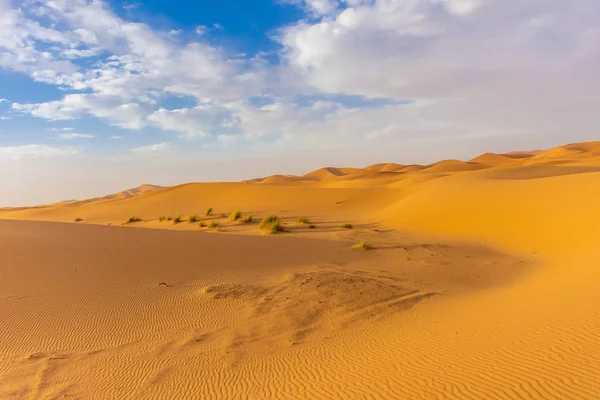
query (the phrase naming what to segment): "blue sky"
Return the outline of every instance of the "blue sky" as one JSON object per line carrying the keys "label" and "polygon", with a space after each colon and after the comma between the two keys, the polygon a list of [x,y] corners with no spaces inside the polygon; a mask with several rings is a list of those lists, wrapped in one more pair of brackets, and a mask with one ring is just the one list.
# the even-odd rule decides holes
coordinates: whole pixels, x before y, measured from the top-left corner
{"label": "blue sky", "polygon": [[469,158],[483,152],[538,148],[596,138],[600,123],[596,115],[600,82],[600,4],[595,0],[576,0],[570,3],[541,0],[321,0],[202,1],[0,0],[0,206],[38,203],[98,195],[146,182],[169,185],[189,181],[238,180],[273,173],[301,173],[327,164],[359,166],[373,162],[427,163],[442,158]]}

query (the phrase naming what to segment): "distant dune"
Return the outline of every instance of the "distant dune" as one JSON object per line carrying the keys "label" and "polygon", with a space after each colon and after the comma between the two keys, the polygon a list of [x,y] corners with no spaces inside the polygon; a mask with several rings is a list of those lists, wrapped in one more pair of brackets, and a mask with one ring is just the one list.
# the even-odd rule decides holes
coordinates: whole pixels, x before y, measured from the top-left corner
{"label": "distant dune", "polygon": [[[487,153],[468,161],[444,160],[430,165],[376,164],[362,168],[326,167],[299,176],[274,175],[238,183],[193,183],[164,188],[147,185],[99,198],[46,206],[0,210],[0,399],[107,398],[436,399],[600,399],[600,249],[600,142],[570,144],[543,151]],[[257,222],[273,212],[279,216],[283,232],[267,236]],[[235,209],[253,220],[229,219]]]}

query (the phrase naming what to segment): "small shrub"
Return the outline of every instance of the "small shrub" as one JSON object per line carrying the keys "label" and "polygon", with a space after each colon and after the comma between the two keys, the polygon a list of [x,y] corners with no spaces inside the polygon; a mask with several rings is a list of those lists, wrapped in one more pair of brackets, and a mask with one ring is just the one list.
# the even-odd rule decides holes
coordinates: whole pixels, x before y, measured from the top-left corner
{"label": "small shrub", "polygon": [[142,221],[141,218],[133,216],[128,219],[127,223],[133,223]]}
{"label": "small shrub", "polygon": [[223,213],[222,215],[221,213],[221,217],[223,218],[226,218],[227,216],[227,215]]}
{"label": "small shrub", "polygon": [[162,222],[167,221],[171,218],[167,216],[160,216],[159,218],[159,222]]}
{"label": "small shrub", "polygon": [[211,207],[209,208],[208,208],[205,214],[206,216],[210,216],[212,214],[213,210],[213,208]]}
{"label": "small shrub", "polygon": [[169,216],[168,215],[167,221],[172,221],[174,218],[175,217]]}
{"label": "small shrub", "polygon": [[202,221],[199,225],[201,228],[204,227],[208,226],[203,222]]}
{"label": "small shrub", "polygon": [[199,221],[199,217],[198,216],[194,214],[195,215],[190,215],[188,218],[188,223],[194,223],[198,221]]}
{"label": "small shrub", "polygon": [[341,228],[348,229],[352,229],[353,227],[353,225],[348,223],[341,225]]}
{"label": "small shrub", "polygon": [[215,229],[219,228],[220,224],[217,222],[214,221],[210,223],[208,227],[210,229]]}
{"label": "small shrub", "polygon": [[180,215],[177,216],[173,218],[173,222],[176,224],[183,222],[183,217]]}
{"label": "small shrub", "polygon": [[311,229],[315,229],[317,227],[313,224],[311,224],[307,226],[309,227],[307,228]]}
{"label": "small shrub", "polygon": [[253,216],[251,215],[247,215],[239,220],[239,223],[248,224],[253,222]]}
{"label": "small shrub", "polygon": [[310,220],[307,217],[303,216],[297,219],[299,220],[297,222],[301,224],[310,224]]}
{"label": "small shrub", "polygon": [[355,249],[359,249],[364,251],[372,249],[372,246],[365,241],[363,240],[358,243],[353,245],[352,247]]}
{"label": "small shrub", "polygon": [[229,217],[229,221],[234,222],[238,221],[242,216],[242,215],[241,211],[237,210],[233,212],[232,212]]}
{"label": "small shrub", "polygon": [[74,222],[80,222],[84,220],[80,218],[78,217],[74,219]]}
{"label": "small shrub", "polygon": [[279,216],[273,214],[263,218],[259,226],[259,229],[267,233],[274,233],[284,231],[284,228],[281,220]]}

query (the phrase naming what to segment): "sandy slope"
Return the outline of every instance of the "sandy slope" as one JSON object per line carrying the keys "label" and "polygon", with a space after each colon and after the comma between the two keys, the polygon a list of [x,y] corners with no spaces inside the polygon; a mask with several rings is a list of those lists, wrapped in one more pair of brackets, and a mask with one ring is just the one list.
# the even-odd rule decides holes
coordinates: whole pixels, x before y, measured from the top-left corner
{"label": "sandy slope", "polygon": [[[79,224],[0,221],[0,319],[0,398],[261,398],[600,399],[600,307],[598,238],[600,234],[600,144],[584,143],[523,155],[485,155],[468,163],[449,161],[403,171],[402,166],[381,164],[364,169],[328,168],[300,177],[277,177],[282,183],[190,184],[140,196],[42,208],[0,211],[0,218],[63,221],[84,218]],[[256,226],[229,223],[219,215],[237,208],[259,217],[273,211],[284,217],[288,233],[272,237],[258,236]],[[158,215],[201,213],[212,206],[216,215],[204,219],[221,221],[223,232],[207,232],[197,224],[157,222]],[[133,226],[174,230],[182,232],[100,225],[119,225],[134,214],[145,220]],[[350,245],[365,238],[376,248],[368,252],[353,251]],[[300,214],[310,217],[318,227],[313,231],[295,221]],[[339,228],[344,221],[356,224],[352,231]]]}

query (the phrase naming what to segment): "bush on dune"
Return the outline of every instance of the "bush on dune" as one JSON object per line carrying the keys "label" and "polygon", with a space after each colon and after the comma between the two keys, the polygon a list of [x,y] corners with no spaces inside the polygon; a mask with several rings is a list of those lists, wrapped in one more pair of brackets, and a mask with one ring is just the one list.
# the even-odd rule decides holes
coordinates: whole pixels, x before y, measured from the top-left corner
{"label": "bush on dune", "polygon": [[353,227],[353,225],[348,223],[341,225],[341,228],[348,229],[352,229]]}
{"label": "bush on dune", "polygon": [[206,216],[210,216],[212,214],[213,210],[213,208],[211,207],[209,208],[208,208],[205,214]]}
{"label": "bush on dune", "polygon": [[238,221],[242,216],[242,215],[241,211],[237,210],[233,212],[232,212],[229,217],[229,221],[234,222]]}
{"label": "bush on dune", "polygon": [[142,221],[142,219],[138,217],[133,216],[128,219],[127,223],[131,223],[140,222]]}
{"label": "bush on dune", "polygon": [[198,216],[194,214],[195,215],[190,215],[188,218],[188,223],[194,223],[198,221],[199,219],[199,217]]}
{"label": "bush on dune", "polygon": [[180,215],[177,216],[173,218],[173,222],[176,224],[183,222],[183,217]]}
{"label": "bush on dune", "polygon": [[298,218],[298,223],[302,224],[306,224],[307,225],[311,223],[309,219],[307,217],[303,216]]}
{"label": "bush on dune", "polygon": [[353,245],[352,247],[356,249],[359,249],[364,251],[372,249],[372,246],[365,241],[363,240],[358,243]]}
{"label": "bush on dune", "polygon": [[259,226],[259,229],[267,233],[273,233],[285,231],[281,220],[279,216],[273,214],[263,218]]}

